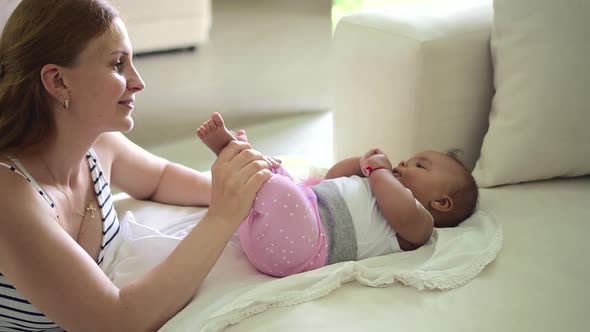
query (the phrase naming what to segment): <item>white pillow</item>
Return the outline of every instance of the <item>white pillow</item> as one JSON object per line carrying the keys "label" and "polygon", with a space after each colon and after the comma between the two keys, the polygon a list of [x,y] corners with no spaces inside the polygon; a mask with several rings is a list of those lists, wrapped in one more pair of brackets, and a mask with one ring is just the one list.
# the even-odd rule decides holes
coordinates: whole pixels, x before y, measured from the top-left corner
{"label": "white pillow", "polygon": [[473,173],[480,187],[484,187],[564,176],[576,176],[590,173],[590,22],[590,0],[494,0],[494,27],[491,39],[491,48],[494,67],[494,83],[496,90],[490,115],[490,125],[484,140],[480,157]]}

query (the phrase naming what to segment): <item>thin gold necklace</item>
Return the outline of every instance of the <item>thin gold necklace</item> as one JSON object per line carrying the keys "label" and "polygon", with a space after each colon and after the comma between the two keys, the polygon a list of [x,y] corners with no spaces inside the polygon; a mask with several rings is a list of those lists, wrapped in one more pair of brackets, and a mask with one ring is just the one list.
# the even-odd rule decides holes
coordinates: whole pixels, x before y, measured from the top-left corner
{"label": "thin gold necklace", "polygon": [[[95,217],[95,213],[96,209],[95,209],[91,200],[89,199],[84,212],[81,212],[74,207],[69,197],[64,190],[60,189],[58,183],[58,182],[52,172],[43,158],[40,158],[46,169],[55,183],[55,188],[63,194],[66,198],[69,206],[71,210],[75,211],[76,213],[82,217],[84,217],[87,211],[91,213],[91,218],[94,219]],[[91,188],[92,190],[92,185]]]}

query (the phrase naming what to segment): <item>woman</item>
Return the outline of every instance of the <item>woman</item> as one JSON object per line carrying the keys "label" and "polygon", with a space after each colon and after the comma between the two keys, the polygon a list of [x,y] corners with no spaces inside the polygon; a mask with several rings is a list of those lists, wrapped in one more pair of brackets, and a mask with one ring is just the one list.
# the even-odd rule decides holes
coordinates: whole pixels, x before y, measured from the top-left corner
{"label": "woman", "polygon": [[[265,158],[244,142],[234,142],[222,151],[212,169],[212,180],[200,173],[154,156],[127,140],[121,133],[131,130],[134,97],[145,87],[132,62],[132,50],[125,27],[115,10],[105,0],[23,0],[7,21],[0,43],[0,165],[0,287],[0,330],[40,330],[58,327],[71,331],[151,331],[159,328],[187,304],[211,269],[227,243],[251,207],[256,191],[271,175]],[[118,290],[102,269],[120,229],[109,189],[111,182],[135,198],[182,205],[209,206],[207,215],[165,260],[132,284]]]}

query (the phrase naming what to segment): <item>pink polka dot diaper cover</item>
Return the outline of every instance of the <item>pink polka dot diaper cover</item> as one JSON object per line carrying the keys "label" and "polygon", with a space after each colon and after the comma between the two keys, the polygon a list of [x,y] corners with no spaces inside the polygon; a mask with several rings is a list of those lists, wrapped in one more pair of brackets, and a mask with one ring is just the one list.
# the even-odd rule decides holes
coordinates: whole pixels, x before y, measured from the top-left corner
{"label": "pink polka dot diaper cover", "polygon": [[261,272],[276,277],[282,277],[319,268],[340,261],[356,259],[356,237],[350,216],[343,200],[330,186],[323,183],[309,187],[298,184],[280,167],[276,173],[263,185],[257,194],[253,207],[249,215],[239,228],[240,241],[243,249],[250,262]]}

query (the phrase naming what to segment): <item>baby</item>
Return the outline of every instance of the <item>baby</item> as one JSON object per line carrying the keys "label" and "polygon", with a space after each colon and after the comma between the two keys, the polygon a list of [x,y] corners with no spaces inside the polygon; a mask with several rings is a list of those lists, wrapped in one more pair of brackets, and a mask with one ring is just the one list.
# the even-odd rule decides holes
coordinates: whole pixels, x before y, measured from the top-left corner
{"label": "baby", "polygon": [[[240,242],[248,259],[261,272],[272,276],[281,277],[310,270],[343,261],[357,260],[396,252],[416,249],[428,242],[433,232],[433,227],[454,227],[469,217],[476,208],[478,197],[477,186],[472,176],[458,160],[451,155],[430,151],[421,152],[393,167],[386,155],[378,149],[373,149],[361,157],[345,159],[334,165],[319,184],[312,186],[298,185],[278,163],[272,164],[271,170],[274,174],[259,190],[250,213],[239,229]],[[223,119],[218,113],[213,113],[211,119],[203,124],[197,131],[197,135],[215,154],[219,154],[225,145],[236,138],[225,126]]]}

